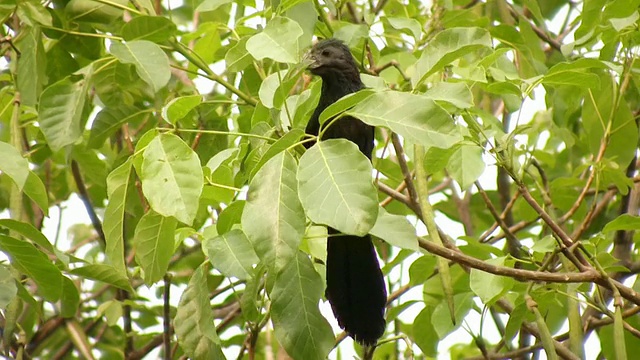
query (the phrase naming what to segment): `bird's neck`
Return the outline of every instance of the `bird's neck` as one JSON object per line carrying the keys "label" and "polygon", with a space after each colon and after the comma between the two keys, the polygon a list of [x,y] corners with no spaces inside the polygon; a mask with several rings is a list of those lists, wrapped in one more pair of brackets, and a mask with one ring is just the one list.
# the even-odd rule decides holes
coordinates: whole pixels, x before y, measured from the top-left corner
{"label": "bird's neck", "polygon": [[341,74],[333,73],[327,74],[322,77],[322,86],[321,95],[318,106],[327,107],[338,100],[345,95],[356,92],[364,88],[364,86],[360,79],[358,72],[354,74]]}

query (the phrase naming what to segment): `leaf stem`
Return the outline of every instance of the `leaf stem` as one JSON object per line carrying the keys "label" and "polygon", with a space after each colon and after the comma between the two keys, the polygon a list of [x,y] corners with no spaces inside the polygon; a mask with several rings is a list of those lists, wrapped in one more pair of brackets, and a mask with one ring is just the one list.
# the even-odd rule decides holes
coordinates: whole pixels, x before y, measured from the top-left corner
{"label": "leaf stem", "polygon": [[[422,219],[426,226],[432,242],[440,246],[444,246],[436,224],[434,211],[428,199],[429,193],[426,172],[424,168],[424,157],[425,151],[424,146],[415,144],[414,147],[414,165],[416,176],[415,180],[418,204],[422,214]],[[455,324],[455,311],[453,295],[453,287],[447,259],[441,257],[437,257],[437,265],[441,276],[444,294],[447,300],[451,318],[453,324]]]}
{"label": "leaf stem", "polygon": [[219,75],[213,72],[205,62],[196,54],[192,50],[175,40],[170,41],[174,50],[182,55],[190,62],[206,73],[206,76],[202,74],[202,76],[218,83],[236,95],[250,105],[257,106],[258,101],[249,95],[246,94],[227,81]]}

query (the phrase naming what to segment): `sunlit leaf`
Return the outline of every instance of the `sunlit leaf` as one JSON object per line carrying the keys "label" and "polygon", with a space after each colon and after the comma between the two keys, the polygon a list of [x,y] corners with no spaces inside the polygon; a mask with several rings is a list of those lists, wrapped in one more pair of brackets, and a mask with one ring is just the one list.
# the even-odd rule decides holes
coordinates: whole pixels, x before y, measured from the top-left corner
{"label": "sunlit leaf", "polygon": [[270,295],[272,302],[271,307],[275,333],[276,337],[291,357],[298,359],[320,360],[326,358],[334,343],[334,337],[330,326],[318,309],[318,305],[324,286],[320,277],[316,272],[308,257],[301,252],[297,253],[277,275]]}
{"label": "sunlit leaf", "polygon": [[47,300],[53,302],[59,300],[62,293],[63,281],[63,277],[60,271],[48,258],[45,254],[37,249],[27,241],[23,241],[7,236],[0,234],[0,249],[10,258],[12,266],[34,281],[38,286],[39,293]]}
{"label": "sunlit leaf", "polygon": [[116,41],[111,43],[110,52],[121,62],[127,64],[133,64],[139,77],[152,87],[154,92],[157,92],[167,84],[171,76],[169,61],[166,55],[158,45],[146,40],[135,40],[124,43]]}
{"label": "sunlit leaf", "polygon": [[297,192],[298,185],[296,181],[297,165],[291,155],[284,151],[270,159],[257,173],[251,182],[247,196],[247,200],[242,217],[242,223],[243,229],[253,244],[257,253],[267,264],[275,265],[278,270],[294,256],[305,231],[305,216]]}
{"label": "sunlit leaf", "polygon": [[175,330],[180,346],[188,356],[194,359],[209,359],[216,360],[225,358],[222,352],[221,343],[219,338],[216,332],[213,315],[209,301],[209,293],[207,283],[206,270],[206,266],[203,264],[194,271],[189,282],[180,299],[174,321]]}
{"label": "sunlit leaf", "polygon": [[301,27],[293,20],[283,17],[275,17],[269,21],[265,29],[261,32],[251,37],[246,44],[246,48],[253,57],[258,60],[269,58],[279,62],[288,63],[296,63],[301,49],[298,48],[298,39],[303,33]]}
{"label": "sunlit leaf", "polygon": [[376,93],[360,102],[345,114],[355,117],[370,125],[387,127],[393,131],[414,142],[429,146],[448,148],[461,139],[452,117],[432,100],[424,96],[394,91],[385,91]]}
{"label": "sunlit leaf", "polygon": [[168,268],[170,260],[174,253],[174,241],[177,222],[174,217],[165,217],[153,211],[149,211],[141,218],[136,227],[133,243],[135,248],[135,252],[137,263],[142,267],[145,283],[150,285],[160,280],[165,274]]}
{"label": "sunlit leaf", "polygon": [[318,142],[301,157],[298,172],[298,183],[300,200],[309,218],[315,223],[328,225],[344,233],[361,236],[366,235],[374,225],[377,218],[378,206],[376,192],[371,179],[371,165],[367,158],[360,152],[355,144],[341,138]]}
{"label": "sunlit leaf", "polygon": [[47,87],[43,92],[40,98],[39,115],[39,123],[49,146],[52,150],[56,151],[68,145],[75,143],[82,135],[83,110],[85,102],[86,94],[87,81],[81,80],[74,82],[70,78],[67,78]]}
{"label": "sunlit leaf", "polygon": [[192,223],[196,214],[203,185],[203,174],[198,157],[189,146],[184,143],[179,137],[171,134],[161,134],[151,141],[144,151],[140,177],[142,181],[142,189],[152,208],[160,214],[167,217],[171,216],[188,225]]}
{"label": "sunlit leaf", "polygon": [[257,263],[258,259],[251,244],[243,232],[237,228],[219,236],[212,239],[208,239],[203,242],[203,250],[215,268],[227,276],[233,276],[239,279],[247,279],[250,275],[252,271],[252,265]]}

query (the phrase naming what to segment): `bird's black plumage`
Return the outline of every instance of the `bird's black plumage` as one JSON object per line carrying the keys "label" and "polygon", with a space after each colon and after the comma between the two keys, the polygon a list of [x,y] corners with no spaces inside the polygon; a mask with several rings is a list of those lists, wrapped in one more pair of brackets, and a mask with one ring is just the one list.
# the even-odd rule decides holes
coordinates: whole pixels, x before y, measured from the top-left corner
{"label": "bird's black plumage", "polygon": [[[328,227],[328,238],[326,268],[326,296],[340,325],[350,336],[363,345],[374,345],[384,332],[385,328],[384,315],[387,295],[384,280],[373,244],[369,235],[362,237],[342,234],[334,229]],[[313,47],[308,56],[312,62],[308,67],[312,73],[322,78],[322,87],[319,102],[306,127],[306,134],[318,135],[320,128],[319,117],[324,109],[345,95],[361,90],[364,86],[360,79],[358,68],[347,46],[338,40],[331,39],[320,42]],[[355,143],[363,154],[370,159],[374,146],[374,128],[353,117],[345,116],[330,125],[323,134],[322,139],[341,138],[347,139]],[[307,147],[314,145],[306,142]]]}

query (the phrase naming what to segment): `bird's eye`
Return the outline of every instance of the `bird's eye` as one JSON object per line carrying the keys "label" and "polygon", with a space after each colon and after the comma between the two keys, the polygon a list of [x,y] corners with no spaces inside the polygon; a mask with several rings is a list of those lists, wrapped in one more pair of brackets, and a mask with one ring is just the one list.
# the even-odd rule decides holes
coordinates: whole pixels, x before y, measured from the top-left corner
{"label": "bird's eye", "polygon": [[322,51],[322,55],[324,56],[328,56],[330,55],[330,51],[326,49]]}

